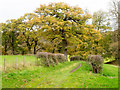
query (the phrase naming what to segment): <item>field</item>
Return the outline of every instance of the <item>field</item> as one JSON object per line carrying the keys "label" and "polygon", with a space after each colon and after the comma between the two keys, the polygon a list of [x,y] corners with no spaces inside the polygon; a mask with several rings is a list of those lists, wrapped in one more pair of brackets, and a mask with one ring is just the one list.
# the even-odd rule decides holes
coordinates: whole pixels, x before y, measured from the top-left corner
{"label": "field", "polygon": [[[70,62],[60,63],[54,67],[48,67],[36,66],[32,66],[28,68],[24,68],[21,70],[16,70],[6,73],[3,72],[2,77],[2,87],[5,88],[118,88],[118,67],[116,66],[104,64],[103,69],[103,73],[101,74],[95,74],[90,70],[92,70],[91,66],[87,63],[83,61],[74,61]],[[75,71],[71,73],[70,71],[77,67],[80,63],[81,65],[82,66]],[[28,56],[28,59],[30,59],[30,56]]]}
{"label": "field", "polygon": [[[25,56],[21,55],[13,55],[15,56],[11,55],[2,55],[4,56],[0,56],[0,58],[3,60],[0,60],[0,65],[2,66],[3,72],[4,70],[4,65],[6,69],[6,72],[9,72],[14,70],[15,69],[22,69],[26,67],[33,66],[35,65],[36,57],[35,56],[23,55]],[[4,58],[6,60],[5,62],[5,66],[4,63]],[[17,66],[17,67],[16,68],[16,66]]]}
{"label": "field", "polygon": [[21,55],[3,55],[1,56],[0,57],[1,59],[2,57],[2,63],[1,62],[0,60],[0,64],[4,63],[3,62],[4,58],[6,59],[6,63],[7,62],[10,64],[14,63],[15,61],[16,63],[16,57],[19,64],[20,63],[25,59],[25,62],[30,62],[32,56],[32,60],[35,61],[36,57],[35,56],[23,55],[25,56]]}

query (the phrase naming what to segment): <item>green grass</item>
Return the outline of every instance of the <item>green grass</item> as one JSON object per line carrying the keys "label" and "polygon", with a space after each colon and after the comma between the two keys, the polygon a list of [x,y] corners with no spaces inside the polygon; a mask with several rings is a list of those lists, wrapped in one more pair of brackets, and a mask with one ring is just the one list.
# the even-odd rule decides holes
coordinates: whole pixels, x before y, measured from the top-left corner
{"label": "green grass", "polygon": [[[103,73],[101,74],[95,74],[92,72],[91,71],[92,69],[86,62],[82,61],[74,61],[70,62],[60,63],[56,66],[54,67],[44,67],[40,66],[38,67],[34,66],[34,67],[27,68],[21,71],[17,70],[15,72],[5,73],[2,74],[2,87],[5,88],[118,88],[118,67],[116,67],[112,65],[108,65],[104,64],[103,69]],[[70,73],[70,71],[77,67],[81,62],[82,66],[74,72]]]}
{"label": "green grass", "polygon": [[[24,69],[22,68],[27,67],[31,65],[32,64],[36,64],[35,63],[36,57],[35,56],[21,55],[4,55],[0,56],[0,66],[4,67],[4,59],[6,59],[6,63],[5,64],[7,73],[9,71],[14,71],[12,70],[16,69],[16,61],[17,63],[17,69]],[[32,58],[32,63],[31,62],[31,56]],[[17,62],[16,60],[17,58]],[[2,69],[4,69],[3,67]],[[24,62],[25,62],[25,63],[24,64]]]}
{"label": "green grass", "polygon": [[[16,58],[18,59],[18,63],[22,62],[25,57],[25,62],[29,62],[31,60],[31,56],[28,56],[28,55],[2,55],[2,56],[0,56],[1,59],[2,59],[2,61],[0,60],[0,64],[3,64],[1,62],[3,62],[4,58],[6,59],[6,62],[8,62],[8,63],[13,63],[16,62]],[[33,61],[36,59],[35,56],[32,56],[32,59]],[[2,57],[2,58],[1,58]]]}
{"label": "green grass", "polygon": [[108,57],[104,58],[104,63],[112,61],[116,60],[115,59],[113,56],[109,58]]}

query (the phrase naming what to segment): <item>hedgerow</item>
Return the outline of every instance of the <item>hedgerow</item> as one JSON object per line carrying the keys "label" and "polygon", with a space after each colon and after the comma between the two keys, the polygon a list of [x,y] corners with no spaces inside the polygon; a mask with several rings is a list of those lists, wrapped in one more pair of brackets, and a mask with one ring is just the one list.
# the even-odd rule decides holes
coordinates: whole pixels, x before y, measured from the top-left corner
{"label": "hedgerow", "polygon": [[[44,52],[38,52],[37,55],[37,60],[36,65],[38,65],[51,66],[49,65],[54,66],[56,64],[58,64],[58,62],[63,63],[66,61],[67,61],[65,55],[63,54],[58,53],[56,54]],[[40,60],[39,61],[39,59],[40,59]]]}

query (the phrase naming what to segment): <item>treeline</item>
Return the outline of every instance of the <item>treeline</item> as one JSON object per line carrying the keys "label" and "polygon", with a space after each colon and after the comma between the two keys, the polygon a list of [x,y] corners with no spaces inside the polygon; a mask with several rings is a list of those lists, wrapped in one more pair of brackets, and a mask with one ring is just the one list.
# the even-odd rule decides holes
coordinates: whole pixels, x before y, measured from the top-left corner
{"label": "treeline", "polygon": [[[2,53],[3,55],[7,55],[12,54],[12,55],[21,54],[36,54],[36,52],[41,52],[62,53],[66,55],[67,57],[67,54],[72,55],[79,55],[85,57],[89,54],[100,54],[103,56],[111,56],[113,52],[111,52],[110,46],[113,41],[113,36],[112,38],[113,35],[115,40],[116,36],[116,31],[109,31],[111,28],[109,19],[103,11],[99,11],[94,13],[92,17],[88,12],[83,10],[79,7],[76,7],[70,6],[64,3],[51,3],[48,5],[41,5],[40,8],[36,8],[35,13],[28,13],[23,16],[19,17],[21,18],[8,20],[7,19],[6,23],[1,23],[2,25]],[[92,20],[92,24],[88,24],[90,19]],[[99,16],[103,16],[103,15],[107,17],[100,17],[99,19]],[[106,23],[105,19],[106,20],[108,21]]]}

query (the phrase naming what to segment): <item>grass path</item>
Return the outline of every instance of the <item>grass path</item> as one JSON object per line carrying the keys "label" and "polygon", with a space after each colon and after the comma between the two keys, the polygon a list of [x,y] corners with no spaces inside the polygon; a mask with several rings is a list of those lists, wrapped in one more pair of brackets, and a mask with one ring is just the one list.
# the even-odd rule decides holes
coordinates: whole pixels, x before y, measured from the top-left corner
{"label": "grass path", "polygon": [[69,71],[76,67],[79,63],[77,62],[78,63],[74,63],[68,66],[67,65],[64,67],[60,68],[56,70],[56,69],[53,71],[47,71],[50,72],[45,74],[47,75],[43,74],[45,75],[41,77],[44,79],[37,78],[30,82],[26,85],[27,88],[32,86],[33,87],[42,88],[42,87],[46,88],[50,88],[54,87],[55,88],[59,88],[62,82],[63,83],[65,81],[70,74],[69,72],[71,72]]}

